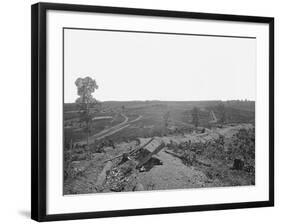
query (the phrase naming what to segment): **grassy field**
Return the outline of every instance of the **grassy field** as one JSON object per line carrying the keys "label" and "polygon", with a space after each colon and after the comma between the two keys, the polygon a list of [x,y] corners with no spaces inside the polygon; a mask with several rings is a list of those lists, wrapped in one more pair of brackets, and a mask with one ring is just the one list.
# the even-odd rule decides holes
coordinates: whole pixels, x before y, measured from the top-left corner
{"label": "grassy field", "polygon": [[[127,117],[129,126],[109,136],[105,137],[105,140],[110,139],[116,142],[124,141],[139,137],[162,136],[172,132],[190,132],[194,127],[192,123],[192,114],[191,110],[195,107],[199,107],[199,126],[209,128],[214,124],[210,124],[210,112],[212,109],[219,121],[222,115],[219,106],[222,102],[218,101],[182,102],[143,101],[132,101],[130,102],[103,102],[102,105],[101,110],[92,115],[94,117],[107,116],[111,116],[113,119],[95,120],[92,122],[90,135],[94,135],[102,131],[124,122],[126,116]],[[85,125],[80,122],[78,109],[75,104],[65,104],[64,109],[64,121],[65,125],[64,130],[64,134],[65,142],[76,142],[84,140],[86,137],[84,130]],[[228,101],[223,103],[225,109],[226,119],[225,123],[254,123],[255,117],[254,107],[255,103],[251,101]],[[142,117],[138,121],[132,122],[140,116]]]}
{"label": "grassy field", "polygon": [[[105,102],[101,103],[102,106],[100,111],[93,114],[93,117],[109,116],[113,119],[95,120],[92,123],[90,135],[94,135],[107,129],[124,122],[126,116],[128,120],[128,126],[117,132],[105,137],[105,139],[111,139],[115,142],[125,141],[138,137],[142,137],[161,136],[173,132],[185,132],[192,131],[194,127],[192,123],[192,114],[191,110],[195,107],[199,108],[199,122],[198,126],[209,128],[216,124],[210,124],[210,111],[212,110],[219,121],[221,119],[222,113],[219,106],[222,102],[218,101],[183,102],[143,101],[133,101],[129,102]],[[228,101],[223,103],[225,110],[226,118],[225,123],[254,123],[255,117],[254,107],[255,103],[251,101]],[[74,142],[82,141],[86,138],[86,134],[83,130],[86,125],[80,122],[78,109],[75,104],[65,104],[64,111],[64,121],[65,125],[64,130],[65,143],[71,140]],[[140,116],[142,117],[138,121],[132,122]]]}

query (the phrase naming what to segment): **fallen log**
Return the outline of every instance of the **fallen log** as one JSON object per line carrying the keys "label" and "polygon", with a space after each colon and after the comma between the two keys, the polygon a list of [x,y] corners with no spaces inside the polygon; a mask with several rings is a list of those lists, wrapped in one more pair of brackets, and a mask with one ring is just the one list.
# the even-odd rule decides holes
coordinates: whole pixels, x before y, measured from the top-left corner
{"label": "fallen log", "polygon": [[[205,162],[201,160],[195,158],[194,162],[200,165],[205,165],[203,166],[211,167],[211,164]],[[184,159],[185,158],[181,155],[179,155],[175,153],[170,150],[165,150],[166,153],[171,154],[171,155],[176,157],[180,159]]]}
{"label": "fallen log", "polygon": [[175,153],[170,150],[166,149],[165,152],[174,156],[180,159],[182,159],[182,156],[179,155]]}
{"label": "fallen log", "polygon": [[194,161],[200,165],[203,165],[209,167],[211,167],[211,164],[205,162],[200,160],[196,159],[196,161]]}
{"label": "fallen log", "polygon": [[155,138],[151,138],[148,142],[144,143],[143,145],[138,147],[130,152],[129,151],[129,155],[131,155],[141,149],[145,147],[151,143]]}
{"label": "fallen log", "polygon": [[[128,156],[129,156],[141,149],[151,143],[154,139],[155,138],[151,138],[148,142],[143,144],[144,145],[139,146],[135,149],[130,151],[128,154]],[[121,154],[120,154],[112,158],[105,160],[104,163],[110,161],[112,161],[113,160],[121,157],[125,154],[123,153]]]}

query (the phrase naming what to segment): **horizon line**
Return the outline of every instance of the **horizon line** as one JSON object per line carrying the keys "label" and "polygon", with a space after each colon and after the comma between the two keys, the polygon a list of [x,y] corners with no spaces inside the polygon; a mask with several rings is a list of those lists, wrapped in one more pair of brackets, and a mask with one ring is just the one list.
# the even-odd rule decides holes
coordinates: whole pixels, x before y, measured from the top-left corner
{"label": "horizon line", "polygon": [[[251,102],[256,102],[256,100],[252,99],[232,99],[224,100],[216,99],[212,99],[210,100],[107,100],[101,101],[103,100],[96,100],[99,102],[201,102],[199,101],[204,102],[221,101],[223,102],[232,101]],[[63,102],[66,103],[76,103],[74,102]]]}

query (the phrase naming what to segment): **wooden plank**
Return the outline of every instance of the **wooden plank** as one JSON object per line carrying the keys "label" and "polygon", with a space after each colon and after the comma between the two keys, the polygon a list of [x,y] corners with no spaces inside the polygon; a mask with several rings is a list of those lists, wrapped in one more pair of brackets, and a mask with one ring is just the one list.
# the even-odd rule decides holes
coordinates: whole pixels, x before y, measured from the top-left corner
{"label": "wooden plank", "polygon": [[152,141],[151,140],[150,144],[148,144],[144,147],[142,147],[152,153],[159,145],[163,144],[163,142],[156,139]]}
{"label": "wooden plank", "polygon": [[[135,149],[129,152],[128,155],[131,155],[144,147],[151,143],[154,139],[153,137],[152,139],[151,139],[147,142],[143,144],[140,146],[139,146]],[[118,158],[123,156],[124,153],[120,154],[112,158],[105,160],[104,163],[110,161],[111,161]]]}
{"label": "wooden plank", "polygon": [[136,152],[141,149],[146,147],[148,145],[153,141],[154,141],[154,138],[151,138],[151,139],[142,145],[131,151],[129,154],[130,155]]}
{"label": "wooden plank", "polygon": [[162,142],[161,141],[160,145],[159,145],[150,152],[145,158],[141,160],[137,166],[137,168],[139,168],[143,166],[150,158],[151,160],[151,157],[161,151],[165,146],[166,145]]}

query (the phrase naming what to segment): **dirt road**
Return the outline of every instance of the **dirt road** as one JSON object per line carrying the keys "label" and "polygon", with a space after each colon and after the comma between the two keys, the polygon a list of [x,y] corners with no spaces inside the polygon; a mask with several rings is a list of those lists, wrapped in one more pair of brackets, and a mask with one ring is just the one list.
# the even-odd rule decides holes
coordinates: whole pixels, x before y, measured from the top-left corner
{"label": "dirt road", "polygon": [[[165,189],[195,188],[200,187],[206,187],[210,185],[208,178],[202,171],[196,169],[192,166],[187,166],[182,163],[181,159],[178,158],[165,152],[165,148],[156,155],[162,161],[162,165],[155,166],[148,172],[143,172],[138,174],[137,181],[143,185],[145,189],[149,190],[158,189],[158,190]],[[188,142],[189,140],[192,142],[204,142],[208,140],[213,140],[219,138],[220,134],[228,138],[229,138],[235,134],[239,129],[243,128],[247,129],[252,128],[252,124],[241,124],[234,127],[228,127],[220,129],[215,130],[211,132],[202,134],[188,134],[184,136],[175,136],[159,137],[159,140],[163,141],[166,143],[173,142],[179,144],[182,142]],[[146,141],[146,138],[141,140]]]}
{"label": "dirt road", "polygon": [[[130,119],[126,116],[127,115],[121,114],[124,118],[124,121],[114,126],[104,130],[94,135],[89,138],[89,143],[93,143],[94,141],[99,140],[106,137],[110,136],[124,129],[125,128],[129,127],[131,123],[133,123],[141,119],[143,117],[140,115],[135,119],[131,121],[127,121]],[[81,144],[85,143],[85,140],[80,142]]]}
{"label": "dirt road", "polygon": [[140,115],[139,117],[133,120],[128,122],[128,121],[121,125],[117,125],[117,127],[115,126],[108,131],[104,134],[100,136],[98,136],[97,135],[96,140],[99,140],[103,138],[107,137],[116,133],[130,126],[130,124],[139,120],[143,117]]}
{"label": "dirt road", "polygon": [[159,158],[160,158],[164,165],[155,166],[148,172],[139,173],[137,178],[139,183],[143,185],[145,189],[149,190],[158,189],[156,190],[167,189],[173,189],[192,188],[203,187],[207,179],[208,179],[203,172],[196,170],[191,167],[185,166],[180,159],[168,154],[163,150],[157,154]]}

